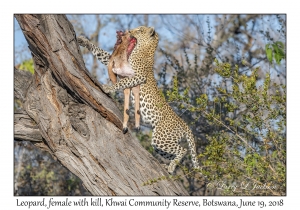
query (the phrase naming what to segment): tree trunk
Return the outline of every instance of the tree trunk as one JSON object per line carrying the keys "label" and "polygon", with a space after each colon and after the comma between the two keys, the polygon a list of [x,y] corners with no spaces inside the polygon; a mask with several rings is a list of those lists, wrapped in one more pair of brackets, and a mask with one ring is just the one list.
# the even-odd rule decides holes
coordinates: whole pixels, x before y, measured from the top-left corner
{"label": "tree trunk", "polygon": [[82,180],[85,187],[92,195],[189,195],[179,181],[164,180],[145,186],[141,185],[149,180],[163,176],[168,176],[167,172],[152,155],[148,153],[130,133],[122,134],[122,116],[116,105],[110,97],[103,92],[99,83],[93,80],[86,68],[78,45],[73,27],[64,15],[15,15],[18,21],[31,50],[34,62],[35,72],[33,76],[15,69],[15,96],[24,103],[24,110],[15,113],[15,139],[31,141],[38,147],[49,152],[67,168]]}

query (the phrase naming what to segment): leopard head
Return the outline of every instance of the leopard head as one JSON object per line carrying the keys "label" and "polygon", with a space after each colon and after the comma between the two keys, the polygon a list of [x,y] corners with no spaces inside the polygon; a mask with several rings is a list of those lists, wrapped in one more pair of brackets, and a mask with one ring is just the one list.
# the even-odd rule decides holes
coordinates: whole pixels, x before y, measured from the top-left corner
{"label": "leopard head", "polygon": [[159,38],[157,33],[156,32],[153,27],[152,27],[141,26],[134,29],[128,31],[128,34],[129,32],[131,38],[136,40],[136,42],[133,49],[132,54],[141,53],[142,53],[148,56],[154,56],[154,53],[158,44],[158,42]]}

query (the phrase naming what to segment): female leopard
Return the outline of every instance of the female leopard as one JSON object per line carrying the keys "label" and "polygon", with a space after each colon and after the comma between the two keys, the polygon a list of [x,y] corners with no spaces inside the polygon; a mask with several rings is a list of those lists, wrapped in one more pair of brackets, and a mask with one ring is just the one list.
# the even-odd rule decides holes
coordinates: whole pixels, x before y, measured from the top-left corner
{"label": "female leopard", "polygon": [[[187,152],[188,151],[179,144],[180,140],[185,137],[187,139],[192,158],[193,166],[198,169],[199,165],[197,160],[196,147],[192,133],[186,123],[179,117],[175,113],[162,96],[157,86],[153,71],[154,59],[154,54],[158,44],[158,35],[153,28],[149,27],[142,26],[129,31],[130,35],[136,39],[136,44],[128,60],[134,72],[134,76],[124,78],[112,86],[104,88],[106,92],[112,92],[121,89],[129,88],[140,85],[140,111],[143,121],[152,125],[153,133],[151,144],[158,153],[171,161],[168,167],[168,172],[173,174],[177,164],[179,163]],[[100,50],[99,54],[103,55],[104,50]],[[100,59],[100,61],[105,62],[105,57],[103,61]],[[98,59],[103,57],[98,56]]]}

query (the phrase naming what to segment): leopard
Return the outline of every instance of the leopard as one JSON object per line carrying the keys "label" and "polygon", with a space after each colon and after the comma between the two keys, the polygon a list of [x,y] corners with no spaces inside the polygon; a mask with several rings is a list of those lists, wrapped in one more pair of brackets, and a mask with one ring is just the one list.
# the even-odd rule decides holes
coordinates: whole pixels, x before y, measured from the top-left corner
{"label": "leopard", "polygon": [[[183,159],[187,153],[187,149],[181,146],[180,143],[183,138],[187,140],[194,169],[199,170],[199,165],[196,150],[195,140],[192,132],[188,125],[173,110],[161,93],[158,87],[154,74],[154,59],[155,53],[159,40],[158,34],[153,27],[141,26],[128,31],[130,37],[136,39],[136,43],[128,59],[129,64],[134,72],[134,76],[130,77],[125,77],[121,79],[115,84],[111,86],[104,86],[104,91],[107,93],[111,93],[120,89],[131,88],[139,85],[140,87],[139,97],[141,117],[144,123],[150,124],[153,130],[152,133],[151,145],[157,153],[166,159],[171,160],[167,168],[167,169],[170,174],[174,174],[176,168]],[[99,51],[94,48],[94,54],[99,54],[98,58],[103,64],[108,59],[109,55],[106,55],[102,49]]]}

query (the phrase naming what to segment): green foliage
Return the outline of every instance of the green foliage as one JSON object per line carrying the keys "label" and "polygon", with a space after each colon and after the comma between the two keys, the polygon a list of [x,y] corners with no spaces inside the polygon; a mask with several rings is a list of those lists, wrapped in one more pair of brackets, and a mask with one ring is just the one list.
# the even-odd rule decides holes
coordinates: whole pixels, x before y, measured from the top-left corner
{"label": "green foliage", "polygon": [[[219,107],[223,107],[222,112],[219,112],[215,109],[209,106],[207,111],[203,112],[211,123],[221,127],[225,130],[217,130],[213,136],[207,136],[209,143],[204,152],[198,156],[203,165],[202,172],[211,181],[225,181],[230,184],[236,183],[239,184],[246,180],[254,185],[256,184],[277,186],[275,190],[247,189],[243,189],[243,195],[285,195],[285,190],[286,136],[286,91],[285,86],[272,83],[270,79],[270,74],[267,74],[265,79],[262,85],[258,85],[257,76],[257,68],[252,70],[250,77],[239,73],[239,69],[236,65],[233,69],[230,64],[216,62],[216,72],[231,82],[232,88],[228,90],[222,87],[218,87],[219,94],[225,96],[226,100],[220,98],[214,99],[214,103],[219,103]],[[241,192],[232,191],[228,190],[226,194],[240,194]]]}
{"label": "green foliage", "polygon": [[271,63],[273,62],[273,57],[278,65],[279,65],[282,59],[285,59],[284,44],[282,42],[278,41],[271,44],[266,44],[265,49],[268,61]]}
{"label": "green foliage", "polygon": [[33,74],[34,74],[34,65],[32,57],[31,59],[26,60],[21,63],[19,67],[19,69],[28,71]]}
{"label": "green foliage", "polygon": [[[226,63],[221,63],[215,59],[215,70],[226,82],[232,84],[225,86],[216,86],[217,96],[210,99],[206,94],[202,94],[195,98],[194,103],[189,96],[188,91],[179,91],[177,78],[174,77],[172,89],[167,91],[167,98],[169,102],[177,102],[180,109],[185,109],[199,116],[195,118],[195,122],[199,119],[201,115],[205,117],[209,125],[215,128],[213,132],[206,136],[208,143],[203,152],[198,155],[199,161],[202,165],[200,172],[210,182],[225,182],[228,186],[233,185],[241,186],[239,190],[228,189],[221,191],[225,195],[284,195],[286,190],[286,176],[285,178],[286,167],[286,89],[285,85],[274,84],[271,80],[270,74],[267,74],[262,84],[258,82],[258,68],[254,68],[248,76],[244,74],[240,74],[239,66]],[[268,185],[276,189],[252,189],[258,185]],[[192,172],[181,166],[185,174],[189,174]],[[241,187],[246,182],[248,183],[248,187]]]}
{"label": "green foliage", "polygon": [[176,101],[182,101],[186,102],[189,101],[189,95],[188,97],[189,88],[184,89],[184,92],[183,90],[181,95],[179,92],[178,86],[178,82],[177,77],[174,77],[173,82],[173,88],[172,90],[168,90],[167,93],[168,98],[169,102]]}

